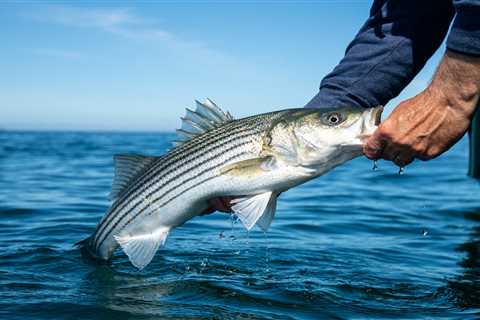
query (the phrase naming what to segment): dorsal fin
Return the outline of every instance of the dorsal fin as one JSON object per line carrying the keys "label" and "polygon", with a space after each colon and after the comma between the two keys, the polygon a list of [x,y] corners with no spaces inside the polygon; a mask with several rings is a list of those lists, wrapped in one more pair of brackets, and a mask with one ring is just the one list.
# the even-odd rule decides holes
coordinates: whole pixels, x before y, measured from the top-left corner
{"label": "dorsal fin", "polygon": [[119,197],[131,182],[149,165],[159,157],[137,155],[133,154],[131,155],[115,155],[114,157],[115,173],[111,192],[109,196],[109,200],[113,200]]}
{"label": "dorsal fin", "polygon": [[229,112],[225,112],[209,99],[206,99],[204,103],[202,103],[196,100],[196,109],[193,111],[187,108],[186,111],[186,115],[182,119],[181,129],[177,129],[177,138],[174,144],[179,145],[191,139],[197,135],[208,131],[226,122],[232,121],[233,118]]}

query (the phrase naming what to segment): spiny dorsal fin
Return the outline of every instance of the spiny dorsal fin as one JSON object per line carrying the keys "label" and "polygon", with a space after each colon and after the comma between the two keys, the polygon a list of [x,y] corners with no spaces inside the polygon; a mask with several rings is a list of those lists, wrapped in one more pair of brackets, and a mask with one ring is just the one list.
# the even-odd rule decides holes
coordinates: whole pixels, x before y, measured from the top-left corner
{"label": "spiny dorsal fin", "polygon": [[108,199],[113,200],[119,197],[127,187],[138,175],[141,172],[149,165],[159,157],[136,155],[114,155],[115,172],[112,189]]}
{"label": "spiny dorsal fin", "polygon": [[225,112],[209,99],[206,99],[204,103],[196,101],[196,109],[193,111],[187,108],[186,111],[186,115],[182,118],[182,128],[177,130],[177,138],[174,144],[179,145],[191,139],[197,135],[208,131],[226,122],[234,120],[229,112]]}

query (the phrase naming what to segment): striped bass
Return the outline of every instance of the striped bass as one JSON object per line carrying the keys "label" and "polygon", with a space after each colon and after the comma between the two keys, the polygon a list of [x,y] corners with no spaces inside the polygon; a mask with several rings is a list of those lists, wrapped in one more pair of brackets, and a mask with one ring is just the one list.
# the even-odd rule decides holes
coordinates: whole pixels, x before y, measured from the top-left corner
{"label": "striped bass", "polygon": [[148,265],[159,247],[165,244],[166,238],[172,230],[206,210],[210,199],[227,196],[232,198],[232,210],[248,231],[255,225],[266,231],[271,223],[275,213],[278,194],[323,174],[334,167],[362,154],[363,139],[374,131],[380,120],[382,106],[363,110],[352,108],[318,109],[289,109],[257,115],[236,120],[208,99],[203,103],[198,102],[195,112],[188,109],[178,133],[177,145],[163,156],[115,155],[115,175],[110,199],[114,201],[97,226],[93,235],[78,243],[96,258],[108,260],[119,245],[136,268],[141,269]]}

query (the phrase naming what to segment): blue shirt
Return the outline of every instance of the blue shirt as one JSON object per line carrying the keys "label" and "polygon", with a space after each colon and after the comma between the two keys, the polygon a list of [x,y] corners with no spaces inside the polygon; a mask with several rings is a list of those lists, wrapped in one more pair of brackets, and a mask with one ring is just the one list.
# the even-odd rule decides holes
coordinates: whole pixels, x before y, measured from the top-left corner
{"label": "blue shirt", "polygon": [[447,38],[447,48],[458,53],[480,57],[480,0],[375,0],[371,8],[369,17],[347,48],[344,57],[331,73],[322,80],[319,93],[305,107],[359,106],[364,107],[371,107],[385,104],[400,93],[421,69],[441,44],[447,35],[452,19],[453,23]]}

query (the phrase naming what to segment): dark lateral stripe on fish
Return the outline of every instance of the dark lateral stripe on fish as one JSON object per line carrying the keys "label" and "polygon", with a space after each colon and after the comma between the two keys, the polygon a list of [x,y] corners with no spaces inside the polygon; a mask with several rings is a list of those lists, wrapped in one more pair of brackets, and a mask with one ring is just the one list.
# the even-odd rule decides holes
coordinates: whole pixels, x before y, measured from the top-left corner
{"label": "dark lateral stripe on fish", "polygon": [[[137,215],[131,217],[121,228],[121,230],[126,227],[136,218],[144,212],[146,208],[150,206],[155,204],[163,199],[167,195],[172,192],[179,189],[177,187],[173,187],[168,190],[164,193],[150,202],[147,206],[143,207]],[[218,175],[214,175],[207,178],[191,186],[179,191],[177,194],[175,194],[167,200],[160,204],[157,208],[161,208],[163,207],[183,194],[207,181],[218,177]],[[185,180],[179,185],[182,186],[191,181],[201,176],[213,168],[223,165],[234,159],[242,156],[247,153],[243,152],[233,156],[221,163],[216,166],[206,169],[200,172],[200,173]],[[148,216],[154,212],[148,212],[147,215]]]}
{"label": "dark lateral stripe on fish", "polygon": [[[220,152],[217,154],[212,155],[203,161],[192,168],[188,168],[177,175],[172,177],[147,195],[139,198],[135,205],[126,212],[122,214],[125,210],[117,210],[116,215],[121,217],[116,220],[114,216],[110,221],[106,222],[105,227],[103,233],[104,233],[108,225],[115,220],[117,222],[134,210],[143,203],[145,198],[151,197],[152,194],[159,192],[162,188],[178,178],[183,176],[189,172],[209,162],[219,156]],[[99,240],[102,243],[104,239],[107,238],[110,232],[108,232],[101,241],[102,235],[98,234],[95,240],[96,246],[98,247],[102,244],[98,244]],[[240,146],[247,144],[249,142],[244,142],[232,146],[227,149],[222,151],[221,153],[227,152],[235,149]],[[185,182],[181,181],[175,185],[173,189],[180,187]],[[214,169],[217,165],[207,169],[208,170]],[[198,174],[194,176],[195,178]],[[149,204],[144,207],[149,205]]]}
{"label": "dark lateral stripe on fish", "polygon": [[[146,208],[155,204],[160,201],[169,193],[174,191],[178,189],[178,185],[175,187],[170,189],[159,197],[152,201],[147,205],[142,208],[136,215],[130,217],[126,223],[121,226],[120,230],[122,230],[130,223],[143,213],[144,213]],[[158,206],[157,209],[161,208],[179,196],[191,189],[200,185],[205,182],[217,177],[219,175],[214,175],[203,180],[181,191],[163,203]],[[119,220],[117,220],[109,232],[101,242],[100,240],[99,247],[110,234],[124,218],[128,216],[128,213],[122,216]],[[179,185],[180,186],[184,185],[184,183],[192,180],[198,177],[216,167],[215,165],[214,167],[208,168],[204,170],[200,173],[187,179],[183,183]],[[221,163],[220,165],[224,164],[242,155],[242,153],[234,156]]]}
{"label": "dark lateral stripe on fish", "polygon": [[[195,144],[190,148],[178,148],[178,150],[173,149],[171,154],[167,154],[162,160],[155,163],[142,174],[144,175],[132,185],[127,191],[128,191],[124,196],[128,197],[131,193],[136,191],[138,185],[142,185],[145,179],[148,179],[159,171],[173,163],[182,161],[191,154],[200,151],[206,153],[219,146],[214,144],[225,138],[233,139],[235,134],[239,134],[253,129],[238,125],[231,128],[232,130],[225,130],[218,132],[221,133],[213,137],[208,135],[202,139],[204,143],[199,143]],[[239,128],[243,130],[232,131],[233,129],[237,129]],[[117,209],[114,202],[113,210]],[[202,150],[206,144],[207,148]]]}
{"label": "dark lateral stripe on fish", "polygon": [[[181,159],[186,159],[189,161],[185,163],[178,161],[181,166],[189,165],[187,164],[200,158],[204,155],[209,156],[208,151],[219,148],[235,140],[239,140],[253,135],[256,133],[251,133],[247,134],[234,136],[226,141],[219,141],[222,143],[218,145],[214,145],[210,148],[207,148],[196,153],[188,153]],[[127,199],[125,200],[131,200],[136,197],[143,192],[153,184],[157,182],[172,172],[179,168],[175,167],[164,173],[156,179],[152,180],[147,186],[145,183],[154,177],[143,177],[139,178],[139,185],[134,190],[130,190],[129,195],[125,196]],[[124,200],[115,202],[113,206],[109,211],[106,217],[105,215],[105,220],[109,218],[109,217],[113,211],[117,211],[119,205],[121,205],[120,211],[127,205],[129,201],[122,201]],[[154,174],[161,173],[161,170],[166,166],[163,166],[157,170],[155,170]],[[141,192],[135,192],[140,188],[141,188]],[[219,150],[219,154],[223,152],[222,150]],[[246,131],[240,131],[239,134],[240,134]],[[97,233],[102,231],[99,229]],[[104,223],[101,221],[101,226]]]}
{"label": "dark lateral stripe on fish", "polygon": [[[214,130],[208,135],[198,137],[203,143],[190,144],[187,142],[182,146],[172,150],[170,154],[162,158],[162,161],[158,161],[141,176],[137,180],[121,198],[114,202],[109,211],[100,222],[94,237],[94,245],[96,248],[98,242],[105,230],[108,221],[116,214],[118,214],[118,207],[121,206],[120,211],[124,210],[128,203],[143,193],[146,188],[151,187],[151,184],[159,182],[164,175],[147,186],[145,185],[145,181],[152,179],[152,175],[160,174],[162,169],[177,162],[180,166],[185,165],[184,160],[192,161],[191,156],[196,152],[207,153],[211,150],[222,146],[240,137],[236,136],[248,131],[251,135],[260,134],[265,130],[264,126],[269,125],[271,118],[275,118],[278,114],[273,114],[263,118],[249,117],[237,122],[233,122],[221,128],[221,130]],[[228,141],[222,141],[226,137]],[[196,156],[193,161],[200,157]],[[141,189],[140,193],[137,189]]]}
{"label": "dark lateral stripe on fish", "polygon": [[[197,144],[198,148],[184,148],[178,157],[166,157],[156,163],[143,174],[132,187],[129,188],[122,198],[129,200],[136,197],[146,189],[166,175],[167,175],[178,168],[173,168],[157,179],[153,180],[149,185],[145,185],[145,182],[151,179],[155,175],[173,163],[187,159],[189,161],[186,164],[199,158],[210,151],[223,146],[235,140],[244,138],[258,134],[257,130],[249,129],[240,130],[236,132],[226,131],[224,135],[215,137],[217,139],[205,139],[205,144],[207,144],[207,148],[203,149],[204,145]],[[116,200],[109,211],[100,222],[97,229],[94,246],[96,246],[97,238],[103,231],[105,224],[104,222],[109,219],[113,212],[117,211],[118,207],[121,206],[119,210],[123,210],[129,201],[123,201]],[[194,158],[188,159],[191,155],[196,155]],[[241,135],[245,132],[250,132],[246,135]],[[222,138],[228,138],[227,141],[223,141]],[[220,154],[225,151],[220,150]],[[139,188],[142,191],[138,192]]]}
{"label": "dark lateral stripe on fish", "polygon": [[[234,159],[240,157],[246,153],[240,153],[228,158],[222,162],[213,166],[207,168],[201,171],[200,173],[190,177],[168,190],[164,193],[145,206],[135,215],[131,217],[126,223],[121,226],[120,231],[124,228],[135,219],[144,212],[146,208],[153,205],[164,198],[168,194],[176,190],[180,186],[184,185],[185,183],[201,176],[207,172],[211,171],[211,170],[223,165]],[[115,230],[118,225],[128,214],[130,212],[136,208],[136,206],[130,210],[119,218],[108,231],[103,238],[103,239],[98,242],[97,247],[100,247],[105,240]],[[192,186],[189,187],[179,193],[172,198],[158,206],[159,209],[164,206],[177,197],[191,189],[200,185],[205,182],[219,176],[215,175],[205,179]],[[239,146],[236,146],[225,151],[230,151]],[[247,145],[246,141],[243,145]],[[138,203],[142,203],[142,201]]]}
{"label": "dark lateral stripe on fish", "polygon": [[[206,146],[208,146],[220,140],[229,136],[229,133],[224,131],[219,131],[219,134],[213,137],[206,136],[199,139],[199,143],[194,144],[191,148],[176,148],[162,158],[162,161],[158,161],[151,166],[142,174],[145,179],[149,179],[152,174],[156,174],[157,171],[161,170],[165,167],[171,165],[172,163],[180,161],[187,157],[189,153],[193,153],[199,151]],[[143,179],[139,179],[126,191],[131,190],[135,191],[135,187],[142,184]],[[211,147],[205,150],[210,151]],[[147,177],[144,176],[147,175]]]}
{"label": "dark lateral stripe on fish", "polygon": [[[248,143],[249,142],[240,142],[240,143],[231,145],[225,150],[218,147],[218,152],[213,154],[207,154],[207,158],[190,168],[188,164],[201,157],[205,153],[203,152],[195,157],[193,157],[180,168],[184,168],[184,170],[167,180],[146,196],[149,197],[153,194],[159,191],[159,190],[173,181],[179,178],[201,166],[213,160],[222,154],[228,152]],[[115,214],[121,214],[129,202],[127,201],[122,201],[123,205],[119,210],[111,211],[113,215],[110,215],[109,219],[106,218],[103,224],[103,228],[95,234],[93,246],[96,248],[100,247],[101,243],[110,233],[109,231],[103,238],[108,225],[115,219]],[[155,179],[147,184],[144,183],[143,188],[134,196],[139,198],[135,205],[119,218],[121,219],[130,212],[138,207],[143,201],[145,197],[139,197],[144,191],[172,172],[179,169],[178,166],[170,169],[165,173],[160,175]],[[256,133],[250,133],[231,140],[240,141],[253,135]],[[226,145],[232,141],[230,141],[220,146]],[[181,182],[175,187],[181,186],[182,182]],[[103,237],[101,242],[100,240]]]}

